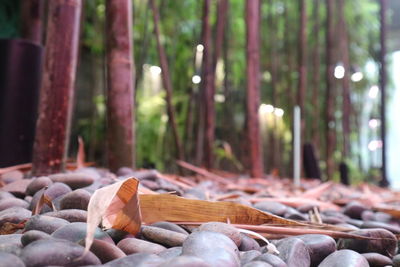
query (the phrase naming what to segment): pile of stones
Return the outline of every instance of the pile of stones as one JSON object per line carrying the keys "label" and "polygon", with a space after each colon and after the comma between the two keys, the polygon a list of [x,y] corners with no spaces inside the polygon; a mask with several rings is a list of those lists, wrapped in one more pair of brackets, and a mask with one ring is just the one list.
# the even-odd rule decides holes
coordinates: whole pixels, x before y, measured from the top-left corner
{"label": "pile of stones", "polygon": [[[0,189],[0,228],[3,232],[0,236],[0,266],[148,266],[173,267],[239,266],[254,267],[304,267],[312,266],[331,267],[400,266],[400,257],[396,235],[400,234],[400,221],[385,213],[373,211],[356,202],[348,203],[341,211],[327,210],[320,213],[322,222],[354,229],[350,233],[371,238],[369,239],[334,239],[328,235],[314,234],[307,234],[270,240],[276,247],[280,254],[269,253],[265,242],[243,233],[229,224],[218,222],[208,222],[196,227],[185,227],[169,222],[159,222],[149,225],[143,225],[139,234],[135,236],[120,230],[97,228],[93,245],[88,253],[84,253],[86,231],[87,207],[91,196],[96,189],[132,174],[132,170],[122,169],[115,176],[101,169],[87,168],[77,172],[53,175],[26,180],[21,173],[15,172],[3,175],[2,180],[7,184]],[[141,181],[141,185],[159,192],[174,191],[185,197],[204,199],[206,194],[203,185],[187,190],[163,180],[157,179],[157,175],[135,173]],[[308,213],[314,206],[303,206],[295,209],[273,201],[258,202],[253,207],[285,218],[305,221],[309,220]],[[45,205],[39,215],[32,216],[32,211],[46,187],[46,195],[52,198],[57,211]],[[7,225],[25,222],[21,228],[6,234]],[[240,203],[250,205],[245,199],[237,199]]]}

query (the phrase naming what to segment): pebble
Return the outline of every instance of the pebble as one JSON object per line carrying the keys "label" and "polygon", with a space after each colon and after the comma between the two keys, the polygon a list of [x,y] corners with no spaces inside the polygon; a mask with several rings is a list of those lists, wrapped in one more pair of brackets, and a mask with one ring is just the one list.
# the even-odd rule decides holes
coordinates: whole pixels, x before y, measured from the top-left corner
{"label": "pebble", "polygon": [[288,209],[288,207],[287,206],[277,202],[269,201],[263,201],[255,204],[254,203],[254,208],[256,208],[262,211],[271,213],[275,215],[281,216],[285,216],[284,215]]}
{"label": "pebble", "polygon": [[164,246],[147,241],[135,238],[125,238],[118,243],[117,246],[128,255],[130,254],[139,253],[143,253],[158,254],[167,249]]}
{"label": "pebble", "polygon": [[166,260],[168,260],[172,258],[178,257],[182,252],[182,247],[172,247],[165,250],[158,254],[158,256]]}
{"label": "pebble", "polygon": [[239,247],[238,247],[240,251],[247,251],[256,250],[260,250],[260,246],[258,242],[254,239],[246,235],[241,233],[241,243]]}
{"label": "pebble", "polygon": [[330,254],[336,251],[336,243],[334,239],[332,237],[324,235],[318,234],[308,234],[304,235],[300,235],[295,237],[301,239],[305,244],[308,249],[310,257],[311,262],[311,266],[318,266],[319,263]]}
{"label": "pebble", "polygon": [[194,256],[178,256],[167,261],[158,266],[159,267],[211,267],[213,266],[202,259]]}
{"label": "pebble", "polygon": [[31,243],[23,249],[21,254],[21,258],[25,263],[27,267],[46,266],[50,265],[63,266],[73,266],[94,265],[101,264],[100,260],[90,251],[86,253],[82,258],[84,251],[84,247],[69,241],[64,240],[50,239],[40,240]]}
{"label": "pebble", "polygon": [[294,237],[288,237],[290,238],[285,238],[281,240],[277,243],[277,249],[280,253],[279,256],[288,266],[305,267],[310,266],[311,261],[307,246],[302,240]]}
{"label": "pebble", "polygon": [[27,187],[31,181],[30,179],[20,179],[5,185],[5,186],[2,187],[1,190],[11,193],[15,196],[24,198]]}
{"label": "pebble", "polygon": [[387,223],[374,221],[365,221],[361,226],[361,228],[367,229],[372,228],[382,228],[387,230],[393,233],[394,234],[400,234],[400,227],[398,226],[392,225]]}
{"label": "pebble", "polygon": [[262,261],[253,261],[248,263],[244,265],[242,266],[244,267],[274,267],[274,266]]}
{"label": "pebble", "polygon": [[131,234],[125,231],[116,229],[107,229],[106,232],[112,239],[114,242],[116,244],[122,240],[122,239],[126,238],[131,235]]}
{"label": "pebble", "polygon": [[142,267],[156,267],[163,263],[163,259],[157,256],[157,255],[146,253],[135,253],[119,259],[114,260],[109,262],[102,266],[109,267],[125,267],[129,266]]}
{"label": "pebble", "polygon": [[368,261],[360,254],[352,250],[344,249],[343,250],[339,250],[331,254],[323,260],[319,266],[317,267],[369,267]]}
{"label": "pebble", "polygon": [[173,231],[184,234],[188,234],[188,232],[178,225],[170,222],[160,221],[161,222],[157,222],[150,225],[151,226],[162,228],[168,230]]}
{"label": "pebble", "polygon": [[366,258],[370,266],[371,267],[383,267],[388,265],[392,265],[392,261],[390,258],[380,254],[376,253],[363,253],[365,254],[360,254],[365,258]]}
{"label": "pebble", "polygon": [[75,209],[65,209],[67,210],[62,210],[44,213],[43,215],[53,217],[60,218],[68,221],[72,223],[73,222],[86,222],[87,220],[87,211]]}
{"label": "pebble", "polygon": [[91,185],[94,181],[94,179],[92,176],[85,173],[80,173],[76,172],[78,173],[63,173],[50,175],[49,177],[53,182],[57,182],[66,184],[67,185],[72,189],[77,189]]}
{"label": "pebble", "polygon": [[21,238],[21,242],[23,246],[26,246],[31,243],[38,240],[45,239],[49,239],[53,238],[48,234],[44,232],[37,230],[30,230],[25,232],[24,232]]}
{"label": "pebble", "polygon": [[393,257],[392,262],[393,260],[393,267],[400,267],[400,254],[397,254],[397,255]]}
{"label": "pebble", "polygon": [[239,258],[238,249],[234,242],[229,238],[227,236],[220,233],[207,231],[198,231],[189,235],[187,239],[184,242],[182,248],[182,255],[195,256],[201,258],[208,263],[213,266],[217,266],[236,267],[240,266],[240,262]]}
{"label": "pebble", "polygon": [[1,176],[1,180],[7,184],[15,181],[23,179],[24,175],[21,171],[17,170],[13,171],[10,171],[2,174]]}
{"label": "pebble", "polygon": [[356,239],[339,239],[338,244],[338,249],[350,249],[356,251],[360,253],[364,253],[375,252],[392,258],[397,250],[397,240],[395,235],[388,231],[384,229],[376,228],[378,229],[362,229],[355,231],[349,233],[368,237],[380,238],[382,239],[370,239],[366,240]]}
{"label": "pebble", "polygon": [[200,231],[206,231],[217,232],[225,235],[231,239],[236,245],[238,247],[239,247],[242,241],[242,236],[238,229],[233,226],[232,225],[220,222],[209,222],[201,225],[198,229]]}
{"label": "pebble", "polygon": [[61,210],[68,209],[74,209],[87,210],[88,205],[91,197],[91,194],[87,191],[82,189],[78,189],[64,195],[60,200],[60,208]]}
{"label": "pebble", "polygon": [[143,226],[141,230],[142,235],[148,240],[155,242],[168,247],[172,247],[181,246],[188,235],[164,229],[158,227],[148,226]]}
{"label": "pebble", "polygon": [[18,207],[11,207],[13,208],[9,208],[2,211],[0,211],[0,226],[1,226],[6,222],[15,223],[19,223],[31,217],[31,211],[28,210],[24,208]]}
{"label": "pebble", "polygon": [[[92,244],[90,248],[90,251],[100,259],[101,263],[106,263],[116,259],[118,259],[126,256],[126,254],[119,248],[114,244],[101,240],[97,239],[94,239]],[[83,247],[85,242],[82,239],[82,245]]]}
{"label": "pebble", "polygon": [[63,219],[48,216],[38,215],[34,215],[36,216],[32,216],[26,223],[25,226],[24,231],[35,230],[37,230],[50,234],[62,227],[69,224],[69,222]]}
{"label": "pebble", "polygon": [[6,199],[9,198],[13,198],[16,197],[12,194],[8,192],[4,191],[0,191],[0,200]]}
{"label": "pebble", "polygon": [[343,208],[343,213],[351,218],[355,219],[359,219],[363,218],[361,216],[364,211],[367,210],[366,206],[358,202],[353,201],[349,203]]}
{"label": "pebble", "polygon": [[241,265],[243,265],[253,260],[257,257],[261,255],[261,252],[257,250],[250,250],[248,251],[240,252],[240,261]]}
{"label": "pebble", "polygon": [[9,266],[16,267],[25,267],[25,264],[20,258],[13,254],[4,252],[0,252],[0,259],[1,259],[0,263],[0,267],[11,267]]}
{"label": "pebble", "polygon": [[15,255],[19,256],[22,248],[21,238],[22,234],[10,234],[8,235],[0,235],[0,252],[10,253]]}
{"label": "pebble", "polygon": [[26,195],[28,195],[32,196],[38,191],[42,189],[47,186],[49,186],[53,183],[51,179],[45,176],[40,177],[34,178],[33,178],[27,187],[26,191]]}
{"label": "pebble", "polygon": [[[50,185],[46,191],[46,195],[54,202],[57,198],[66,194],[72,191],[70,187],[65,184],[61,183],[55,183],[51,185]],[[43,193],[44,189],[41,189],[35,193],[29,207],[32,211],[40,199]],[[52,211],[52,208],[51,208],[46,205],[44,205],[42,209],[42,213],[50,211]]]}
{"label": "pebble", "polygon": [[[71,241],[72,242],[78,242],[86,237],[86,234],[87,224],[82,222],[77,222],[73,223],[70,223],[58,229],[51,234],[52,237]],[[108,234],[97,227],[95,232],[94,234],[94,238],[97,239],[105,241],[111,244],[115,244],[111,238]]]}
{"label": "pebble", "polygon": [[275,267],[287,267],[288,265],[279,257],[275,255],[269,253],[265,253],[255,258],[254,260],[258,261],[262,261],[267,263]]}
{"label": "pebble", "polygon": [[2,211],[9,208],[13,207],[17,207],[26,208],[26,210],[29,206],[29,204],[25,201],[21,199],[17,198],[13,197],[15,198],[8,198],[1,200],[0,201],[0,211]]}

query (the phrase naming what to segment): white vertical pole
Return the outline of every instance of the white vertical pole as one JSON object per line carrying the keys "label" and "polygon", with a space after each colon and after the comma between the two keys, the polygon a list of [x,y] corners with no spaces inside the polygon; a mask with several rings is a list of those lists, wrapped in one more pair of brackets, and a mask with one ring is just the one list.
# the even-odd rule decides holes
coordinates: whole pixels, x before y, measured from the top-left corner
{"label": "white vertical pole", "polygon": [[294,138],[293,151],[294,155],[293,157],[294,161],[294,165],[293,169],[294,171],[293,175],[294,179],[294,185],[297,187],[301,186],[300,185],[300,173],[301,167],[300,169],[301,157],[300,153],[301,149],[301,127],[300,123],[301,119],[301,111],[299,106],[295,106],[294,109]]}

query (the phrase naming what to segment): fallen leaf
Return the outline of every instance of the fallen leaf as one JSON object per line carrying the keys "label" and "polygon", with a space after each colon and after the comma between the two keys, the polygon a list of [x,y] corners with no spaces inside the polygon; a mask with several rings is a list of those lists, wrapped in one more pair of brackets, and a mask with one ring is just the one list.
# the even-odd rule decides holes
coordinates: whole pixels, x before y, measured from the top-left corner
{"label": "fallen leaf", "polygon": [[139,231],[141,224],[141,220],[140,209],[138,201],[138,187],[139,183],[137,179],[133,178],[130,178],[99,189],[95,191],[90,200],[88,205],[87,224],[87,233],[85,241],[85,252],[90,251],[89,250],[94,238],[94,233],[96,228],[101,222],[104,228],[112,228],[125,231],[135,235]]}
{"label": "fallen leaf", "polygon": [[46,186],[43,191],[41,196],[39,200],[34,208],[32,212],[32,216],[35,215],[39,214],[45,204],[47,205],[55,211],[56,211],[56,208],[53,203],[51,198],[46,194],[46,191],[48,187]]}
{"label": "fallen leaf", "polygon": [[16,223],[7,222],[3,223],[0,229],[0,235],[5,235],[12,234],[21,229],[24,229],[25,225],[25,224],[27,220],[25,220],[21,222],[16,224]]}
{"label": "fallen leaf", "polygon": [[380,204],[382,205],[377,205],[372,208],[376,211],[384,212],[391,215],[392,216],[396,218],[400,218],[400,209],[399,207],[395,207],[390,205],[386,205]]}

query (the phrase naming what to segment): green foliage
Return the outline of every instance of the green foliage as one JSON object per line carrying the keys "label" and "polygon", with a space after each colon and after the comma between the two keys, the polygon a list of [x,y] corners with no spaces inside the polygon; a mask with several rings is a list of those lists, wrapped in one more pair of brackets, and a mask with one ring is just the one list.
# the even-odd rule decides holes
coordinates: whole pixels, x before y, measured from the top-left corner
{"label": "green foliage", "polygon": [[0,38],[14,38],[19,37],[20,13],[20,1],[14,0],[0,0]]}

